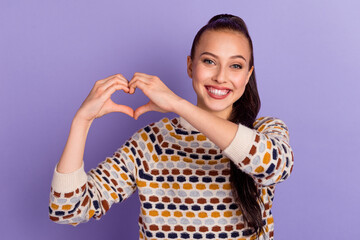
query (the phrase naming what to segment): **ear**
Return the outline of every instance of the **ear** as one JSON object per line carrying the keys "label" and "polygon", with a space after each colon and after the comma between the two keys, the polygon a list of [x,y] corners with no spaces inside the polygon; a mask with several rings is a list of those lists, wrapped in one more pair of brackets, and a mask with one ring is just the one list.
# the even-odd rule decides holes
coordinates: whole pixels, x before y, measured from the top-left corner
{"label": "ear", "polygon": [[192,78],[192,61],[190,56],[187,56],[187,72],[189,77]]}
{"label": "ear", "polygon": [[249,71],[247,78],[247,80],[246,84],[247,84],[254,69],[254,67],[253,65]]}

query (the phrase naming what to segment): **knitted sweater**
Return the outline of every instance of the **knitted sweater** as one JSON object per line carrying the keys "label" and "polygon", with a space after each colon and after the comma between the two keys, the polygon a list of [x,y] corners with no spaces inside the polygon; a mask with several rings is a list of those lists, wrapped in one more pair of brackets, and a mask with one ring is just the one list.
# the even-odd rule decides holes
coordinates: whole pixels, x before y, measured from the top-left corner
{"label": "knitted sweater", "polygon": [[108,157],[95,168],[86,173],[83,164],[79,170],[66,174],[58,173],[56,164],[52,178],[49,208],[50,219],[56,223],[76,225],[94,218],[98,220],[108,211],[112,204],[125,201],[137,188],[141,205],[139,220],[139,239],[255,239],[255,235],[244,221],[242,213],[232,196],[230,181],[230,161],[234,162],[239,168],[253,178],[259,190],[264,205],[261,204],[262,213],[267,239],[273,239],[274,222],[271,211],[276,183],[282,182],[289,177],[293,166],[293,153],[289,143],[288,127],[279,119],[271,117],[262,117],[257,119],[252,129],[239,124],[235,137],[227,148],[222,150],[180,116],[172,119],[164,118],[139,130],[114,153],[112,157]]}

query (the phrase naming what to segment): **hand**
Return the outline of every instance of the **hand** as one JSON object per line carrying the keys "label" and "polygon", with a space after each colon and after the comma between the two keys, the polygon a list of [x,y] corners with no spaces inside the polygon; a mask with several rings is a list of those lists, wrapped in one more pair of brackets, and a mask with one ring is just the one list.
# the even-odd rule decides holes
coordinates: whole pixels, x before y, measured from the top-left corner
{"label": "hand", "polygon": [[182,99],[174,93],[156,76],[149,75],[142,73],[135,73],[133,77],[129,83],[130,94],[134,93],[136,88],[140,88],[143,92],[150,100],[146,105],[141,106],[134,111],[134,118],[137,119],[141,115],[146,112],[151,111],[156,111],[164,113],[167,112],[174,112],[176,108],[177,103]]}
{"label": "hand", "polygon": [[126,105],[120,105],[113,102],[110,97],[114,92],[118,90],[122,90],[126,93],[129,93],[128,81],[125,77],[120,74],[116,74],[101,80],[96,81],[92,89],[89,94],[80,107],[76,114],[83,119],[91,121],[104,115],[113,112],[121,112],[126,114],[130,116],[130,117],[134,117],[134,110]]}

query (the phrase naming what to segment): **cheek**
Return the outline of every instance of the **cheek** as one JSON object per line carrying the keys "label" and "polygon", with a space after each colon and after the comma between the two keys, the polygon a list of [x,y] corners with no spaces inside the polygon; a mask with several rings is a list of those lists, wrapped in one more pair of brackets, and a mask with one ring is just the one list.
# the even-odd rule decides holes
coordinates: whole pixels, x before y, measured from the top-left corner
{"label": "cheek", "polygon": [[237,80],[233,82],[235,87],[235,88],[240,89],[244,89],[246,87],[247,81],[246,83],[247,79],[247,75],[245,74],[240,75],[242,76],[238,76],[235,78],[233,78]]}

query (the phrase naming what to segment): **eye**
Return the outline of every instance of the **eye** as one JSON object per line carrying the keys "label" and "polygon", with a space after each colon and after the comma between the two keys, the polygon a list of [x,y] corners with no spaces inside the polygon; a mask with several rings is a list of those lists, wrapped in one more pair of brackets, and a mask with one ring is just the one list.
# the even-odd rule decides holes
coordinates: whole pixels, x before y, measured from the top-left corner
{"label": "eye", "polygon": [[242,66],[239,64],[233,64],[232,67],[238,69],[242,69]]}
{"label": "eye", "polygon": [[209,64],[214,64],[214,62],[212,60],[208,59],[204,59],[203,62]]}

